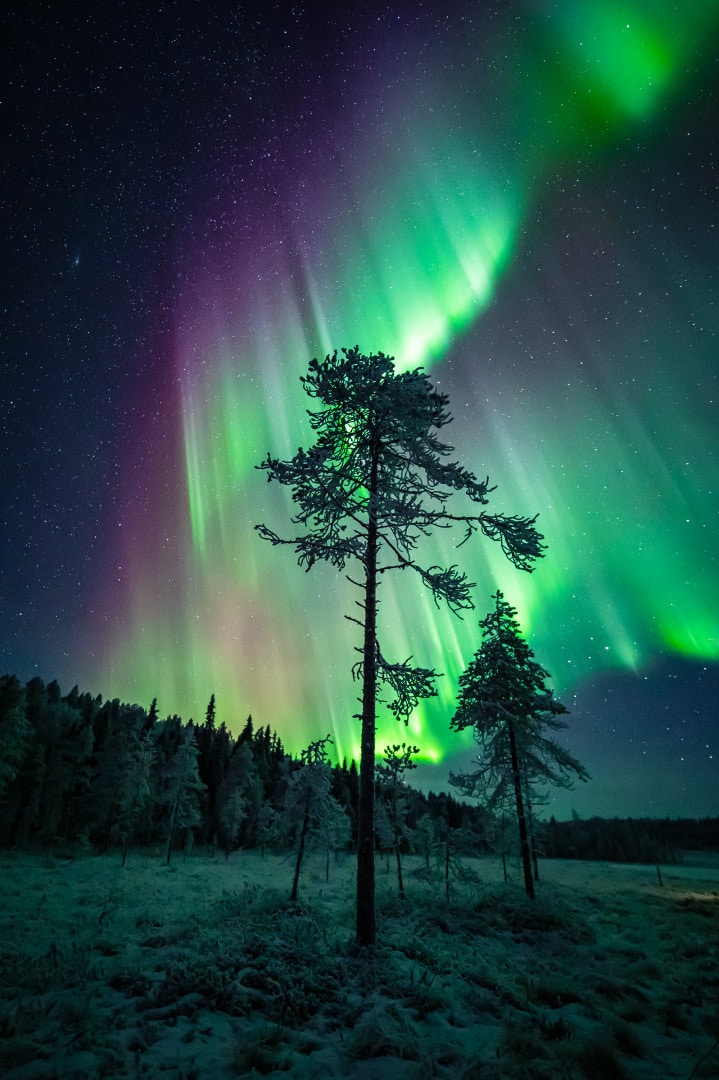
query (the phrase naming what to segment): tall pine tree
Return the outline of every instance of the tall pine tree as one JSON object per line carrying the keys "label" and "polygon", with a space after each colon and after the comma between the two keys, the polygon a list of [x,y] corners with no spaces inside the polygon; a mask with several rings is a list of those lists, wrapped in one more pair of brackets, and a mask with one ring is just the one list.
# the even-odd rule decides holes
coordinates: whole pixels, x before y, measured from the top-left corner
{"label": "tall pine tree", "polygon": [[[370,946],[376,939],[374,855],[375,739],[378,686],[389,689],[389,707],[396,717],[407,719],[421,698],[434,694],[434,670],[410,665],[410,661],[389,662],[380,648],[377,631],[378,581],[390,568],[415,572],[437,602],[444,601],[455,614],[472,606],[469,581],[455,566],[426,565],[418,558],[418,542],[437,528],[462,527],[465,541],[476,531],[497,542],[516,567],[529,570],[544,549],[533,519],[487,513],[490,485],[449,458],[454,448],[440,441],[436,433],[450,422],[447,397],[435,389],[421,369],[397,373],[393,359],[383,354],[362,355],[357,347],[310,361],[309,374],[301,380],[306,392],[320,407],[308,415],[318,439],[307,452],[301,448],[289,462],[269,457],[260,466],[271,479],[291,488],[297,511],[293,521],[305,531],[285,539],[263,524],[255,527],[269,542],[294,546],[299,564],[309,570],[320,559],[343,571],[347,563],[358,564],[363,613],[361,658],[353,673],[362,683],[360,787],[358,826],[357,907],[357,943]],[[462,492],[466,498],[464,512],[451,513],[447,506],[450,496]]]}

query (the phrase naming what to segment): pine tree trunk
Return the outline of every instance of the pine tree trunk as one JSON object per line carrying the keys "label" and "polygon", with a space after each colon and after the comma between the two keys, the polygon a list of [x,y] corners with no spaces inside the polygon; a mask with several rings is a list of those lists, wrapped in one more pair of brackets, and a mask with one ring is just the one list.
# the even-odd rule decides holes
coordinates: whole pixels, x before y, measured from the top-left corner
{"label": "pine tree trunk", "polygon": [[291,901],[296,903],[298,894],[298,885],[305,846],[306,838],[309,826],[309,814],[307,811],[304,816],[300,837],[299,849],[296,862],[291,897]]}
{"label": "pine tree trunk", "polygon": [[102,840],[100,848],[100,854],[106,854],[109,847],[111,833],[116,813],[117,801],[117,796],[114,794],[106,819],[102,835]]}
{"label": "pine tree trunk", "polygon": [[535,882],[539,882],[539,874],[534,825],[534,820],[528,784],[525,793],[529,840],[534,879]]}
{"label": "pine tree trunk", "polygon": [[501,850],[503,870],[503,879],[505,884],[508,884],[508,879],[506,841],[506,824],[504,811],[502,811],[501,820]]}
{"label": "pine tree trunk", "polygon": [[359,787],[356,916],[356,940],[361,947],[374,945],[376,938],[375,885],[375,739],[376,671],[377,561],[377,547],[378,535],[376,509],[373,500],[377,490],[378,465],[376,453],[372,462],[369,488],[370,498],[365,566],[365,583],[361,752]]}
{"label": "pine tree trunk", "polygon": [[403,882],[400,845],[401,845],[401,836],[398,823],[398,809],[396,803],[396,795],[393,796],[391,820],[394,840],[394,848],[397,866],[398,886],[400,899],[404,901],[405,897]]}
{"label": "pine tree trunk", "polygon": [[134,797],[130,807],[126,828],[121,866],[125,866],[131,839],[134,830],[136,799]]}
{"label": "pine tree trunk", "polygon": [[511,722],[509,728],[511,759],[515,792],[517,814],[520,838],[520,845],[524,876],[526,894],[531,899],[535,899],[535,894],[526,821],[522,791],[522,785],[517,752],[515,732]]}
{"label": "pine tree trunk", "polygon": [[446,839],[445,852],[445,882],[446,900],[449,904],[450,888],[450,845],[449,834]]}
{"label": "pine tree trunk", "polygon": [[171,861],[172,846],[173,842],[177,814],[179,807],[180,796],[181,792],[179,787],[173,805],[170,820],[168,840],[166,856],[166,864],[169,865]]}
{"label": "pine tree trunk", "polygon": [[540,879],[539,877],[538,860],[536,850],[536,846],[534,834],[532,831],[531,840],[531,853],[533,869],[534,881],[538,883]]}
{"label": "pine tree trunk", "polygon": [[395,848],[397,868],[399,893],[400,899],[404,901],[405,897],[403,882],[400,848],[400,838],[395,834]]}
{"label": "pine tree trunk", "polygon": [[38,811],[44,786],[44,781],[48,771],[49,749],[40,746],[33,756],[30,776],[23,779],[22,793],[13,818],[6,841],[6,846],[12,847],[27,840],[34,831],[33,820]]}
{"label": "pine tree trunk", "polygon": [[13,819],[9,828],[5,842],[5,846],[10,847],[14,846],[20,831],[20,826],[23,819],[30,804],[33,792],[33,788],[30,784],[26,784],[23,789],[14,814]]}

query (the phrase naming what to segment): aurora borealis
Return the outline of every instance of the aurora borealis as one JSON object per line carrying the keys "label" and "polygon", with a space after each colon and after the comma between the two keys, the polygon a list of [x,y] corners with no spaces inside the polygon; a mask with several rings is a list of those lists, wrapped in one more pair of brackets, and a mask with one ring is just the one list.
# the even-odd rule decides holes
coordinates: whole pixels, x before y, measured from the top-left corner
{"label": "aurora borealis", "polygon": [[[227,726],[270,723],[293,752],[331,730],[339,756],[357,756],[355,660],[354,589],[330,567],[299,571],[290,552],[264,545],[252,528],[259,521],[285,532],[292,505],[253,468],[270,452],[286,458],[310,439],[300,381],[310,358],[347,345],[390,353],[401,368],[423,365],[449,398],[455,421],[445,432],[465,466],[496,484],[492,509],[538,516],[549,550],[532,576],[514,570],[486,540],[453,549],[457,538],[443,533],[429,543],[430,561],[459,564],[475,582],[476,615],[458,621],[402,576],[381,584],[380,631],[385,653],[441,670],[437,694],[412,717],[408,738],[421,746],[433,786],[442,786],[460,742],[448,731],[459,674],[479,644],[478,623],[498,586],[516,608],[531,645],[571,713],[566,742],[594,779],[556,806],[606,814],[715,814],[719,616],[717,410],[717,60],[719,5],[697,0],[686,10],[667,0],[529,0],[523,3],[361,4],[342,14],[323,4],[214,5],[210,17],[173,3],[156,13],[50,15],[39,3],[9,16],[12,32],[8,401],[3,422],[3,563],[1,667],[147,705],[157,695],[161,712],[201,718],[212,692]],[[389,716],[379,724],[378,747],[399,737]]]}

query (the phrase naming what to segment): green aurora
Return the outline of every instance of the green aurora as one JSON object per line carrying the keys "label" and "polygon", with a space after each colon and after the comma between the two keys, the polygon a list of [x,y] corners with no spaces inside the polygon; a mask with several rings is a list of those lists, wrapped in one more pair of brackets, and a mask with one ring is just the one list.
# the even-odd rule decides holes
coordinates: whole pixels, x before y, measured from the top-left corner
{"label": "green aurora", "polygon": [[[413,715],[407,735],[433,763],[446,756],[458,676],[478,645],[477,623],[497,587],[516,608],[534,651],[562,695],[599,669],[640,669],[657,650],[710,661],[719,659],[714,574],[706,560],[708,504],[717,487],[717,463],[706,456],[715,427],[708,403],[697,397],[697,369],[709,359],[696,353],[677,364],[687,314],[670,306],[677,278],[668,271],[672,234],[658,265],[638,241],[624,253],[625,280],[616,284],[605,251],[620,249],[622,201],[611,183],[621,171],[616,151],[635,161],[637,142],[656,142],[706,64],[719,22],[718,4],[702,0],[680,9],[673,2],[546,1],[527,6],[520,19],[465,27],[429,57],[412,38],[392,41],[346,101],[330,106],[319,141],[326,151],[302,160],[247,228],[230,184],[224,195],[223,231],[200,228],[186,255],[189,269],[175,315],[174,366],[182,402],[176,461],[184,480],[157,488],[150,530],[133,529],[123,553],[131,586],[126,609],[97,681],[131,700],[159,699],[161,710],[201,717],[212,692],[221,718],[235,731],[248,714],[278,730],[292,751],[331,729],[339,758],[358,756],[357,693],[350,676],[358,632],[343,616],[353,612],[357,592],[326,566],[304,575],[288,552],[272,550],[252,532],[258,520],[285,531],[293,506],[254,469],[267,452],[286,457],[310,440],[300,379],[311,357],[353,344],[394,355],[401,369],[423,365],[449,397],[456,422],[446,430],[462,462],[497,485],[494,509],[538,515],[548,552],[532,576],[516,571],[484,540],[457,549],[445,532],[427,543],[429,561],[460,564],[476,583],[476,616],[457,620],[402,577],[381,583],[380,631],[385,653],[399,660],[411,656],[443,673],[437,694]],[[582,204],[584,235],[564,236],[560,193],[573,187]],[[693,295],[690,321],[717,320],[709,295]],[[379,725],[378,748],[399,737],[389,715]]]}

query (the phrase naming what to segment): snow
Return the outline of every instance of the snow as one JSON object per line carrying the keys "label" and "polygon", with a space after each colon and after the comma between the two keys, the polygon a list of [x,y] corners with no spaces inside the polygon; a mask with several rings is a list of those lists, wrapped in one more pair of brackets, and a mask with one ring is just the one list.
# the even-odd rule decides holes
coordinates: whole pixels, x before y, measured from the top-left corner
{"label": "snow", "polygon": [[400,901],[392,868],[378,861],[378,947],[365,956],[354,948],[354,860],[348,856],[332,864],[327,882],[323,858],[307,856],[297,905],[289,902],[294,859],[256,852],[220,856],[199,852],[168,866],[155,854],[131,852],[125,869],[117,856],[4,853],[0,857],[0,1072],[10,1080],[100,1077],[216,1078],[273,1075],[301,1078],[516,1080],[705,1079],[719,1074],[719,858],[705,855],[661,868],[662,887],[654,867],[544,860],[535,904],[524,898],[518,866],[505,885],[500,862],[492,858],[471,861],[482,884],[452,883],[449,904],[439,866],[427,878],[420,858],[405,859],[406,901]]}

